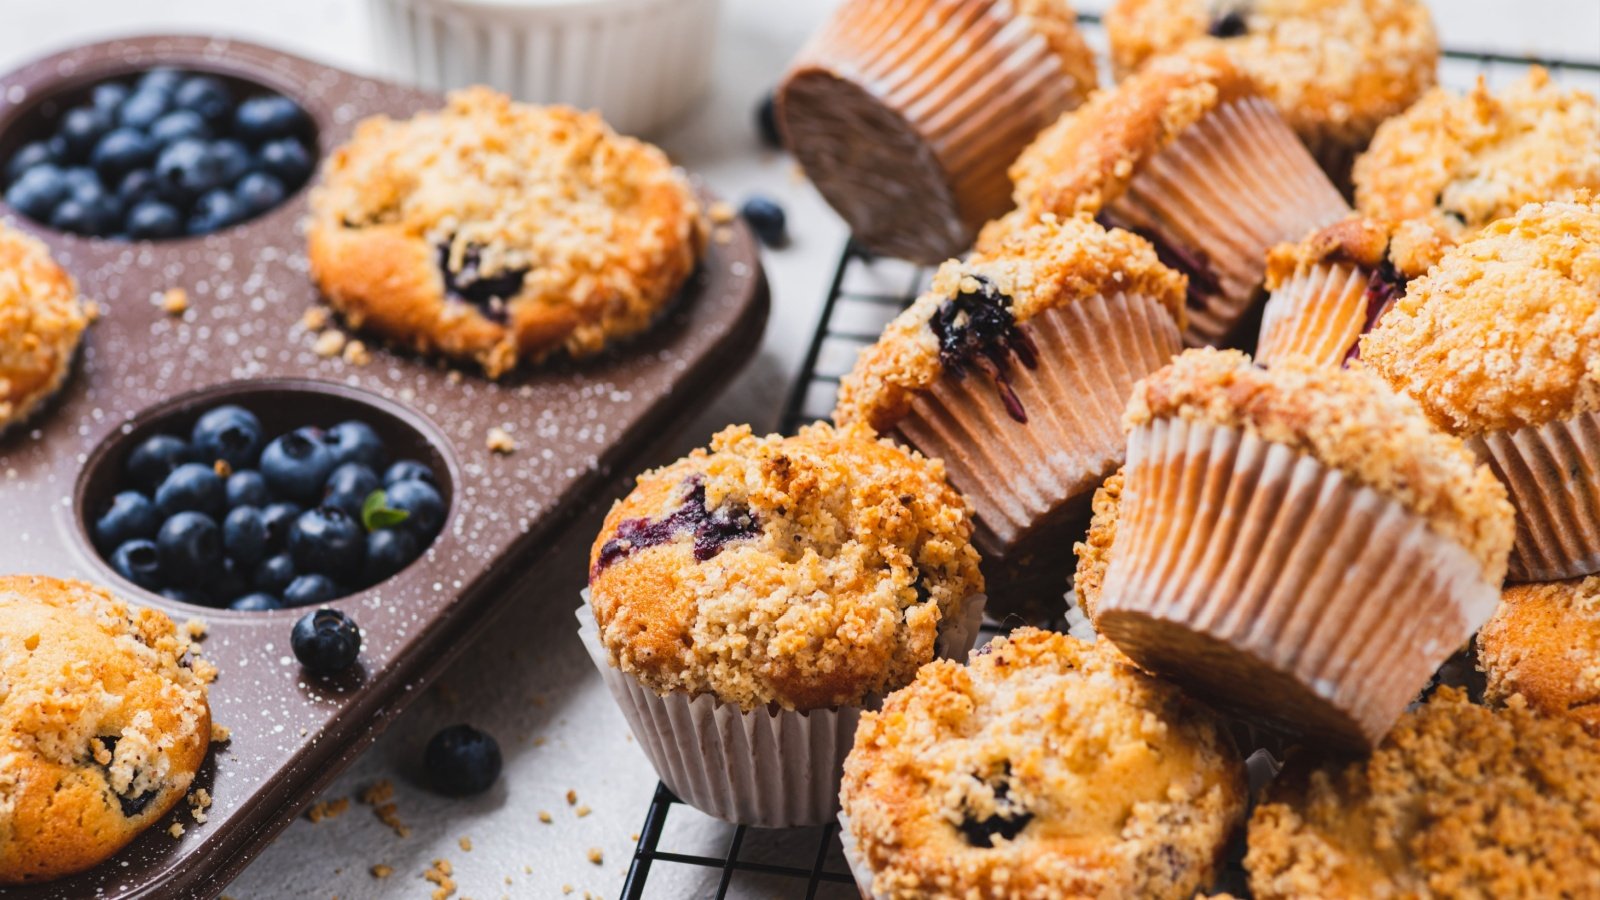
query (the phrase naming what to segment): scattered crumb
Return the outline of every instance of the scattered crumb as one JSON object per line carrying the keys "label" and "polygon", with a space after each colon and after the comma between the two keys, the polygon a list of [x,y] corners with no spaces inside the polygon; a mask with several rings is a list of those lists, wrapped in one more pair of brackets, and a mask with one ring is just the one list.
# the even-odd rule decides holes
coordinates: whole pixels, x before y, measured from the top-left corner
{"label": "scattered crumb", "polygon": [[96,301],[87,301],[82,304],[83,312],[88,322],[93,323],[98,321],[101,317],[103,313],[102,307]]}
{"label": "scattered crumb", "polygon": [[182,627],[184,634],[192,640],[200,640],[204,638],[207,633],[208,627],[206,623],[202,620],[197,618],[190,618],[184,622]]}
{"label": "scattered crumb", "polygon": [[532,743],[534,747],[541,747],[548,743],[548,739],[544,736],[540,736],[535,738]]}
{"label": "scattered crumb", "polygon": [[411,834],[411,829],[401,821],[398,815],[396,804],[388,803],[375,807],[374,812],[378,819],[393,830],[398,837],[405,838]]}
{"label": "scattered crumb", "polygon": [[377,879],[381,879],[388,878],[393,872],[392,867],[384,864],[376,864],[371,867],[370,872],[372,876]]}
{"label": "scattered crumb", "polygon": [[592,810],[588,805],[580,805],[575,811],[576,816],[580,818],[588,816]]}
{"label": "scattered crumb", "polygon": [[168,833],[174,838],[180,838],[185,832],[185,827],[180,823],[174,822],[168,830]]}
{"label": "scattered crumb", "polygon": [[490,451],[503,455],[511,453],[517,449],[517,444],[513,437],[502,427],[496,426],[490,428],[487,435],[487,446]]}
{"label": "scattered crumb", "polygon": [[318,823],[336,818],[348,810],[350,803],[349,798],[342,797],[329,801],[319,801],[313,804],[307,813],[307,818],[313,823]]}
{"label": "scattered crumb", "polygon": [[566,800],[569,805],[576,805],[578,799],[576,791],[569,789],[566,793]]}
{"label": "scattered crumb", "polygon": [[718,227],[713,230],[712,238],[714,242],[720,245],[725,245],[732,242],[734,234],[731,228],[723,227]]}
{"label": "scattered crumb", "polygon": [[342,356],[346,363],[357,366],[364,366],[369,364],[372,359],[371,353],[363,341],[358,339],[350,341],[345,345]]}
{"label": "scattered crumb", "polygon": [[630,834],[630,841],[636,844],[639,840],[640,836],[636,831],[635,833]]}
{"label": "scattered crumb", "polygon": [[460,384],[464,377],[459,370],[451,369],[446,376],[446,380],[451,384]]}
{"label": "scattered crumb", "polygon": [[182,288],[173,287],[158,295],[153,299],[167,315],[180,316],[189,309],[188,293]]}
{"label": "scattered crumb", "polygon": [[458,839],[458,844],[463,851],[469,852],[472,850],[473,846],[471,839],[467,836],[463,836]]}
{"label": "scattered crumb", "polygon": [[551,813],[541,809],[538,813],[538,818],[541,823],[550,824],[553,822],[553,817]]}
{"label": "scattered crumb", "polygon": [[710,206],[708,214],[712,222],[718,224],[725,224],[732,221],[736,218],[737,213],[732,205],[724,201],[719,201]]}
{"label": "scattered crumb", "polygon": [[601,865],[603,862],[603,855],[601,849],[596,847],[591,847],[587,853],[587,857],[590,862],[596,865]]}
{"label": "scattered crumb", "polygon": [[213,463],[213,471],[220,477],[225,479],[233,474],[232,466],[226,460],[218,459]]}
{"label": "scattered crumb", "polygon": [[231,729],[225,726],[213,722],[212,729],[211,739],[213,743],[224,743],[231,741]]}
{"label": "scattered crumb", "polygon": [[339,355],[345,348],[347,339],[344,333],[336,329],[330,329],[319,334],[313,346],[314,353],[324,358],[331,358]]}
{"label": "scattered crumb", "polygon": [[568,894],[572,893],[574,889],[571,884],[562,884],[562,894]]}
{"label": "scattered crumb", "polygon": [[387,779],[381,779],[368,786],[359,796],[360,802],[370,805],[376,805],[389,801],[393,796],[393,783]]}
{"label": "scattered crumb", "polygon": [[423,872],[422,878],[436,885],[436,889],[431,894],[432,900],[445,900],[456,893],[456,884],[451,877],[452,867],[448,860],[442,859],[436,859],[431,867]]}
{"label": "scattered crumb", "polygon": [[411,830],[399,817],[396,804],[391,802],[394,795],[393,783],[387,779],[381,779],[363,790],[359,797],[361,802],[373,807],[375,816],[402,838],[409,837]]}
{"label": "scattered crumb", "polygon": [[523,870],[524,874],[532,875],[532,870],[531,865],[524,865]]}
{"label": "scattered crumb", "polygon": [[206,811],[211,806],[213,801],[209,791],[204,788],[199,788],[188,794],[191,815],[196,823],[204,824],[208,818]]}
{"label": "scattered crumb", "polygon": [[514,883],[513,878],[508,875],[504,877],[504,883],[509,886]]}
{"label": "scattered crumb", "polygon": [[300,322],[301,326],[309,331],[320,331],[329,325],[329,312],[324,307],[310,307],[305,311]]}

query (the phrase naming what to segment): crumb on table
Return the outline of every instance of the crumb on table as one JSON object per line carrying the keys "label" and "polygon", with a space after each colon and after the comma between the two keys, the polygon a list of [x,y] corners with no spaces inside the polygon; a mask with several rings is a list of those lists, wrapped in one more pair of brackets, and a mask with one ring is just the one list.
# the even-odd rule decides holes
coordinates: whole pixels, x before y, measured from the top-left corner
{"label": "crumb on table", "polygon": [[494,426],[489,429],[487,436],[487,448],[494,453],[505,455],[513,452],[518,448],[515,440],[505,428],[498,426]]}

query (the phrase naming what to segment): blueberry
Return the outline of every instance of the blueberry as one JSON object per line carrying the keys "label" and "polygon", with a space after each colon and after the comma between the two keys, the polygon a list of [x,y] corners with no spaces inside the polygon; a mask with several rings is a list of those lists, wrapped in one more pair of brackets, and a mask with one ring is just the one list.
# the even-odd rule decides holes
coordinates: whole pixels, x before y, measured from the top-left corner
{"label": "blueberry", "polygon": [[281,553],[265,559],[256,569],[252,576],[251,583],[253,588],[259,591],[275,594],[282,594],[296,578],[297,574],[291,557],[286,553]]}
{"label": "blueberry", "polygon": [[364,504],[371,493],[381,488],[380,480],[370,467],[357,462],[347,462],[334,469],[325,485],[322,505],[339,508],[353,521],[360,522]]}
{"label": "blueberry", "polygon": [[262,426],[256,415],[241,407],[231,404],[210,409],[196,421],[191,434],[191,445],[204,461],[225,460],[234,469],[248,468],[256,463],[262,445]]}
{"label": "blueberry", "polygon": [[63,170],[63,176],[73,194],[86,196],[103,191],[98,174],[91,168],[79,165],[69,167]]}
{"label": "blueberry", "polygon": [[197,462],[188,462],[179,466],[170,473],[155,492],[155,504],[162,514],[170,517],[177,513],[188,511],[200,512],[214,519],[221,517],[226,509],[226,496],[224,483],[211,465]]}
{"label": "blueberry", "polygon": [[417,460],[400,460],[389,467],[384,474],[384,484],[388,486],[400,481],[413,480],[421,481],[430,484],[436,484],[435,478],[431,468]]}
{"label": "blueberry", "polygon": [[107,183],[119,183],[122,176],[129,171],[149,165],[154,159],[159,148],[156,142],[143,132],[125,127],[118,127],[106,133],[95,145],[90,157],[90,162]]}
{"label": "blueberry", "polygon": [[114,570],[125,579],[141,587],[153,590],[159,587],[161,579],[160,557],[155,543],[147,539],[136,539],[124,543],[115,549],[111,557],[110,562]]}
{"label": "blueberry", "polygon": [[368,584],[376,584],[389,578],[403,569],[418,557],[420,548],[417,539],[411,531],[401,528],[384,528],[368,533],[366,540],[366,557],[363,572],[364,581]]}
{"label": "blueberry", "polygon": [[104,192],[97,180],[92,183],[81,182],[74,186],[68,197],[59,203],[49,216],[49,225],[61,231],[87,236],[105,236],[115,231],[120,224],[122,208],[114,196]]}
{"label": "blueberry", "polygon": [[164,196],[194,197],[223,186],[222,161],[213,156],[207,143],[198,139],[188,138],[179,140],[165,147],[158,155],[154,170]]}
{"label": "blueberry", "polygon": [[48,144],[42,141],[36,141],[24,145],[13,154],[5,169],[6,184],[14,182],[27,170],[39,165],[57,162]]}
{"label": "blueberry", "polygon": [[162,596],[175,601],[192,605],[209,606],[213,605],[211,595],[202,590],[192,588],[176,587],[164,587],[159,592]]}
{"label": "blueberry", "polygon": [[776,104],[775,92],[769,90],[763,97],[757,109],[756,115],[758,132],[763,144],[774,149],[782,149],[783,143],[776,116]]}
{"label": "blueberry", "polygon": [[302,507],[294,503],[278,502],[264,506],[262,514],[263,522],[267,530],[269,552],[281,551],[286,549],[288,537],[294,522],[302,512]]}
{"label": "blueberry", "polygon": [[135,487],[148,493],[152,492],[180,465],[195,459],[187,443],[171,435],[155,435],[145,440],[131,452],[125,465],[126,473]]}
{"label": "blueberry", "polygon": [[279,94],[247,99],[238,106],[234,114],[234,133],[243,139],[252,143],[260,143],[277,138],[291,137],[303,132],[308,124],[305,112],[292,100]]}
{"label": "blueberry", "polygon": [[117,123],[123,127],[147,130],[170,110],[170,95],[157,91],[139,89],[126,99],[116,112]]}
{"label": "blueberry", "polygon": [[1231,38],[1240,36],[1248,33],[1248,24],[1243,14],[1238,10],[1228,10],[1212,21],[1207,30],[1209,35],[1220,38]]}
{"label": "blueberry", "polygon": [[356,662],[362,644],[360,630],[348,616],[336,609],[319,609],[306,614],[297,621],[291,632],[291,647],[296,657],[307,670],[316,675],[332,675],[347,669]]}
{"label": "blueberry", "polygon": [[232,139],[224,139],[213,142],[210,146],[210,154],[222,171],[223,185],[232,185],[252,169],[253,161],[250,151],[240,142]]}
{"label": "blueberry", "polygon": [[68,154],[71,159],[78,160],[86,159],[96,144],[115,124],[111,116],[91,106],[83,106],[68,110],[59,123],[57,133],[65,140]]}
{"label": "blueberry", "polygon": [[446,513],[442,497],[432,485],[419,480],[400,480],[386,487],[387,505],[392,508],[405,511],[410,514],[405,524],[426,542],[432,539],[442,527]]}
{"label": "blueberry", "polygon": [[271,497],[264,477],[257,471],[249,469],[236,469],[227,479],[225,489],[228,508],[243,506],[266,507],[270,502]]}
{"label": "blueberry", "polygon": [[349,420],[336,424],[325,433],[324,440],[329,446],[337,464],[352,462],[361,463],[375,472],[381,470],[385,462],[386,454],[383,440],[371,426],[359,420]]}
{"label": "blueberry", "polygon": [[277,597],[270,593],[256,591],[237,598],[229,604],[229,608],[236,611],[255,612],[270,611],[283,608],[283,604]]}
{"label": "blueberry", "polygon": [[172,96],[175,108],[193,110],[209,123],[221,123],[233,109],[233,102],[228,88],[216,77],[205,75],[194,75],[186,78],[178,85]]}
{"label": "blueberry", "polygon": [[288,548],[298,571],[315,574],[322,574],[341,582],[353,581],[360,573],[365,555],[364,533],[359,523],[341,509],[334,507],[321,507],[303,512],[295,521],[289,533]]}
{"label": "blueberry", "polygon": [[468,725],[462,724],[441,729],[429,742],[424,753],[424,768],[435,789],[447,795],[464,796],[479,794],[490,788],[499,777],[502,767],[501,752],[494,738]]}
{"label": "blueberry", "polygon": [[277,177],[289,188],[296,187],[305,181],[312,169],[312,160],[307,148],[298,140],[290,138],[283,138],[264,144],[258,154],[258,161],[262,170]]}
{"label": "blueberry", "polygon": [[242,210],[230,192],[223,188],[215,188],[202,195],[195,203],[186,227],[188,233],[195,236],[213,233],[238,222],[242,217]]}
{"label": "blueberry", "polygon": [[71,187],[66,180],[62,170],[51,164],[41,164],[27,170],[10,186],[5,195],[6,203],[26,216],[38,220],[48,220],[55,208],[71,193]]}
{"label": "blueberry", "polygon": [[771,199],[757,195],[747,199],[739,212],[765,246],[778,247],[787,243],[786,216],[782,207]]}
{"label": "blueberry", "polygon": [[253,567],[267,556],[267,531],[259,509],[249,506],[241,506],[232,509],[223,521],[223,535],[224,549],[229,558],[240,564]]}
{"label": "blueberry", "polygon": [[140,78],[136,85],[136,91],[150,91],[163,94],[171,94],[185,78],[179,70],[169,67],[162,66],[153,68],[145,72]]}
{"label": "blueberry", "polygon": [[335,464],[333,454],[322,438],[320,429],[305,427],[279,437],[267,445],[262,454],[259,468],[276,495],[304,506],[312,506],[321,499],[321,492]]}
{"label": "blueberry", "polygon": [[146,168],[138,168],[127,173],[120,180],[117,191],[117,197],[129,211],[141,201],[161,199],[161,188],[152,169]]}
{"label": "blueberry", "polygon": [[331,601],[339,596],[339,590],[332,580],[321,574],[297,575],[284,590],[282,596],[285,605],[295,607],[314,605]]}
{"label": "blueberry", "polygon": [[193,511],[182,511],[168,518],[159,531],[156,541],[162,570],[173,584],[192,586],[204,585],[207,581],[215,579],[221,568],[223,553],[221,536],[214,519],[202,513]]}
{"label": "blueberry", "polygon": [[161,517],[155,505],[142,493],[135,491],[122,491],[113,498],[111,505],[95,523],[93,529],[94,542],[104,551],[108,551],[136,538],[152,538],[161,524]]}
{"label": "blueberry", "polygon": [[234,189],[234,198],[242,217],[247,218],[255,216],[270,210],[281,202],[287,193],[280,181],[272,175],[262,172],[250,172],[240,179]]}
{"label": "blueberry", "polygon": [[250,592],[250,577],[253,573],[250,567],[242,564],[226,555],[226,544],[224,540],[224,554],[221,568],[214,574],[214,580],[208,581],[205,587],[220,600],[220,605],[225,605],[230,599]]}
{"label": "blueberry", "polygon": [[193,111],[184,109],[167,112],[149,126],[149,136],[159,144],[165,146],[187,138],[206,140],[213,135],[202,116]]}
{"label": "blueberry", "polygon": [[185,230],[184,223],[180,213],[172,205],[154,199],[140,201],[133,206],[126,216],[124,227],[129,237],[136,240],[160,240],[181,236]]}
{"label": "blueberry", "polygon": [[131,95],[131,89],[127,86],[117,82],[106,82],[96,86],[93,90],[91,96],[91,105],[95,108],[108,115],[114,115],[122,104]]}

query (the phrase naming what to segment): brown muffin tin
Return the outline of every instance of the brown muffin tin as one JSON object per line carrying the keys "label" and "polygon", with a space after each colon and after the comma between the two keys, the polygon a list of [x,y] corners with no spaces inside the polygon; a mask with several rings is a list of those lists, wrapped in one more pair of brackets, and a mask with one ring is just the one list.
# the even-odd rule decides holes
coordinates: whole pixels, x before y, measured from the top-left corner
{"label": "brown muffin tin", "polygon": [[[231,742],[217,745],[196,782],[214,797],[207,824],[193,823],[184,804],[103,865],[68,880],[0,891],[10,900],[98,897],[206,898],[217,893],[467,645],[498,605],[546,600],[520,581],[551,542],[551,533],[584,505],[610,472],[625,465],[686,411],[705,402],[756,351],[769,301],[755,246],[745,228],[733,225],[731,240],[715,241],[676,306],[650,334],[594,361],[558,364],[496,382],[370,342],[372,361],[363,366],[318,356],[299,320],[319,298],[309,279],[299,223],[307,210],[304,188],[272,212],[211,236],[146,244],[78,238],[37,226],[0,204],[0,214],[42,238],[104,314],[88,331],[71,378],[55,403],[0,439],[0,571],[82,578],[109,585],[128,599],[209,624],[203,651],[221,670],[211,690],[213,717],[231,730]],[[305,676],[289,650],[289,627],[305,610],[247,613],[188,606],[142,590],[118,577],[91,546],[85,525],[117,487],[121,462],[139,439],[161,431],[184,433],[201,411],[220,402],[238,402],[260,415],[269,435],[303,424],[326,425],[356,415],[374,424],[396,454],[433,463],[450,511],[443,531],[421,559],[385,583],[334,602],[363,627],[364,644],[358,669],[330,682]],[[0,160],[41,131],[46,110],[85,97],[94,83],[161,65],[211,72],[291,96],[312,115],[321,155],[348,138],[356,121],[373,114],[405,115],[442,104],[442,97],[360,77],[259,46],[204,37],[145,37],[96,44],[50,56],[0,78]],[[181,318],[168,315],[151,299],[172,287],[186,290],[190,308]],[[509,456],[491,453],[485,438],[493,426],[504,426],[519,445]],[[187,828],[179,839],[167,833],[173,821]]]}

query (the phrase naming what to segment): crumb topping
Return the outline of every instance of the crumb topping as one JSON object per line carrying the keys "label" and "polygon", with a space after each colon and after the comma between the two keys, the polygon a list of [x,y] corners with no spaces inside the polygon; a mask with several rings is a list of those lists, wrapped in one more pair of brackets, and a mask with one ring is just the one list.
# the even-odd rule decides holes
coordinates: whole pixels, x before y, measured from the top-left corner
{"label": "crumb topping", "polygon": [[1238,755],[1209,712],[1166,683],[1143,674],[1108,646],[1024,627],[974,653],[968,667],[944,659],[925,665],[912,685],[889,696],[881,711],[863,714],[845,769],[841,801],[859,852],[875,874],[874,891],[899,899],[936,895],[1053,898],[1068,896],[1189,897],[1211,880],[1223,846],[1245,811],[1244,769]]}
{"label": "crumb topping", "polygon": [[1010,167],[1017,207],[1035,219],[1045,211],[1064,217],[1096,212],[1120,196],[1145,162],[1217,106],[1256,92],[1253,84],[1217,53],[1158,59],[1114,88],[1096,91],[1081,108],[1067,113],[1038,136]]}
{"label": "crumb topping", "polygon": [[1362,341],[1361,356],[1395,387],[1417,399],[1436,424],[1463,436],[1543,424],[1600,408],[1600,206],[1586,201],[1530,204],[1510,218],[1499,220],[1446,254],[1437,267],[1409,285],[1406,293]]}
{"label": "crumb topping", "polygon": [[1114,66],[1120,74],[1133,71],[1150,59],[1177,51],[1221,52],[1256,81],[1296,132],[1310,143],[1328,140],[1363,145],[1383,120],[1400,113],[1434,84],[1440,47],[1427,5],[1419,0],[1153,0],[1118,0],[1104,15]]}
{"label": "crumb topping", "polygon": [[1186,352],[1136,386],[1124,422],[1131,429],[1165,416],[1238,428],[1310,455],[1427,519],[1434,531],[1461,544],[1482,563],[1486,580],[1497,585],[1503,578],[1514,535],[1514,513],[1504,488],[1487,467],[1479,465],[1461,440],[1432,428],[1415,402],[1388,389],[1381,380],[1360,366],[1338,370],[1291,358],[1268,369],[1256,367],[1244,353],[1203,348]]}
{"label": "crumb topping", "polygon": [[73,354],[90,320],[71,276],[53,260],[44,243],[0,221],[0,430],[25,419],[60,386],[70,368]]}
{"label": "crumb topping", "polygon": [[1025,335],[1027,321],[1042,312],[1093,297],[1124,293],[1148,296],[1162,302],[1182,328],[1186,279],[1161,264],[1147,240],[1120,229],[1107,230],[1087,216],[1059,219],[1047,213],[1040,220],[994,236],[990,245],[966,262],[952,260],[940,267],[930,289],[889,325],[877,343],[861,352],[851,373],[843,379],[833,417],[838,423],[864,422],[880,432],[889,430],[908,413],[916,394],[931,387],[947,370],[949,353],[941,353],[943,343],[936,328],[953,302],[985,288],[1009,300],[1008,313]]}
{"label": "crumb topping", "polygon": [[1600,738],[1600,575],[1577,580],[1512,586],[1505,589],[1500,607],[1478,635],[1479,667],[1487,676],[1486,699],[1503,704],[1519,694],[1531,708],[1547,716],[1570,718],[1580,723],[1592,737]]}
{"label": "crumb topping", "polygon": [[1353,215],[1317,230],[1298,242],[1280,244],[1268,252],[1266,286],[1269,291],[1275,291],[1291,278],[1306,276],[1314,267],[1325,264],[1349,264],[1371,272],[1388,262],[1402,278],[1409,279],[1423,274],[1452,245],[1449,240],[1424,228],[1416,228],[1417,222],[1403,223],[1399,226],[1358,214]]}
{"label": "crumb topping", "polygon": [[[633,492],[613,507],[591,551],[591,605],[611,662],[657,692],[706,693],[749,710],[772,703],[785,708],[812,709],[854,704],[907,683],[921,664],[933,658],[942,623],[958,619],[967,599],[983,591],[967,503],[946,483],[943,465],[876,437],[862,425],[835,428],[817,423],[793,437],[755,436],[748,426],[730,426],[685,459],[640,476]],[[703,510],[692,522],[721,522],[711,546],[700,527],[650,529],[647,524],[672,522],[696,504]],[[637,535],[653,536],[629,547]]]}
{"label": "crumb topping", "polygon": [[1586,91],[1555,85],[1546,71],[1535,66],[1520,80],[1498,93],[1491,93],[1482,77],[1474,91],[1462,96],[1438,87],[1408,109],[1379,127],[1368,150],[1357,160],[1353,173],[1357,209],[1366,214],[1398,222],[1417,220],[1454,242],[1465,239],[1489,223],[1511,215],[1527,203],[1574,198],[1579,190],[1600,191],[1600,101]]}
{"label": "crumb topping", "polygon": [[1251,818],[1246,866],[1253,895],[1260,900],[1317,896],[1381,897],[1551,897],[1592,895],[1600,857],[1600,746],[1575,723],[1537,716],[1518,698],[1499,711],[1475,705],[1458,689],[1442,686],[1430,701],[1406,715],[1369,759],[1349,763],[1291,764],[1272,785]]}
{"label": "crumb topping", "polygon": [[1073,548],[1077,559],[1073,588],[1080,606],[1087,617],[1093,622],[1116,533],[1120,510],[1120,500],[1124,482],[1123,470],[1120,466],[1095,492],[1092,499],[1092,516],[1086,539],[1075,543]]}

